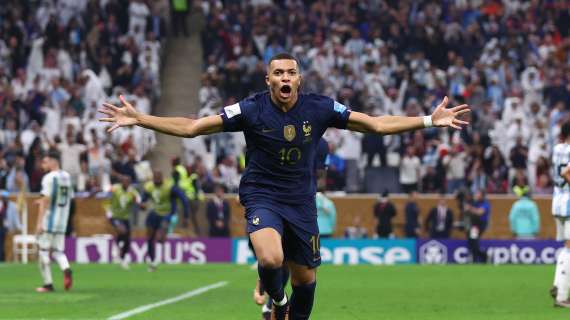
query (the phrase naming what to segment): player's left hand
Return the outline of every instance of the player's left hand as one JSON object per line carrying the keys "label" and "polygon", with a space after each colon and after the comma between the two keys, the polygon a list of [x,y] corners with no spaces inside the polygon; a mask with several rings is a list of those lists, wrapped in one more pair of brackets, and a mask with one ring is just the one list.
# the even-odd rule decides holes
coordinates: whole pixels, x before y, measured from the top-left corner
{"label": "player's left hand", "polygon": [[461,105],[451,108],[447,109],[448,101],[447,95],[440,104],[436,108],[432,114],[432,122],[434,126],[439,127],[451,127],[455,129],[462,129],[461,125],[468,125],[469,122],[457,119],[458,117],[466,113],[470,112],[469,106],[465,104]]}

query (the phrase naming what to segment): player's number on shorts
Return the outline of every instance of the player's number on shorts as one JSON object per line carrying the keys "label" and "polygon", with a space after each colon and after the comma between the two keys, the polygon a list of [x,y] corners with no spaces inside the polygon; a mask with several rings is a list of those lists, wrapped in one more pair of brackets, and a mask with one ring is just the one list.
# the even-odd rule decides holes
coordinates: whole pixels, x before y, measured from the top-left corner
{"label": "player's number on shorts", "polygon": [[285,148],[281,148],[279,152],[281,166],[282,165],[286,164],[291,165],[295,165],[301,158],[301,152],[300,148],[296,147],[288,148],[283,147]]}
{"label": "player's number on shorts", "polygon": [[313,252],[314,256],[315,255],[320,251],[320,235],[316,235],[311,236],[310,240]]}
{"label": "player's number on shorts", "polygon": [[59,207],[63,207],[67,206],[69,198],[69,187],[65,186],[63,186],[59,188],[59,199],[58,203],[57,203]]}

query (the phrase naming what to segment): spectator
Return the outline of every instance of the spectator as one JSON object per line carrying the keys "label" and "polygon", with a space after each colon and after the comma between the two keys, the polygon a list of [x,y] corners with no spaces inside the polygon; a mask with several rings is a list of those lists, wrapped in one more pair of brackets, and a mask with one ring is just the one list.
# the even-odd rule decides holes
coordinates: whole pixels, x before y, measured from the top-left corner
{"label": "spectator", "polygon": [[344,235],[346,239],[362,239],[367,238],[368,234],[368,232],[366,228],[361,225],[361,216],[357,215],[353,217],[352,225],[346,227]]}
{"label": "spectator", "polygon": [[534,239],[538,233],[540,228],[540,215],[538,207],[535,202],[531,199],[528,190],[513,204],[509,216],[510,226],[514,236],[518,239]]}
{"label": "spectator", "polygon": [[417,191],[413,191],[409,193],[409,198],[406,204],[405,209],[405,236],[408,238],[418,238],[420,235],[420,231],[421,231],[419,223],[419,208],[417,204]]}
{"label": "spectator", "polygon": [[408,193],[420,190],[418,187],[420,179],[420,170],[421,166],[420,159],[416,155],[413,147],[409,146],[406,150],[406,153],[402,159],[400,167],[400,183],[403,192]]}
{"label": "spectator", "polygon": [[389,200],[389,196],[388,191],[384,191],[381,196],[379,200],[374,207],[374,214],[376,229],[376,236],[380,238],[389,238],[393,237],[393,230],[392,219],[397,215],[396,209],[392,202]]}
{"label": "spectator", "polygon": [[440,198],[438,202],[438,206],[431,209],[426,219],[425,224],[426,231],[428,232],[430,238],[437,239],[445,239],[450,238],[451,233],[453,224],[453,214],[452,210],[448,208],[446,198],[445,200],[445,195],[440,195]]}
{"label": "spectator", "polygon": [[443,163],[447,168],[447,192],[453,194],[458,190],[464,187],[465,183],[466,165],[467,160],[465,153],[460,145],[454,145],[450,151],[450,153],[443,158]]}
{"label": "spectator", "polygon": [[225,198],[224,193],[225,195],[224,187],[218,183],[214,188],[214,196],[207,204],[207,217],[209,225],[209,237],[230,237],[230,232],[229,223],[231,219],[229,202]]}
{"label": "spectator", "polygon": [[5,262],[5,242],[8,232],[20,231],[22,227],[19,219],[19,215],[16,203],[9,199],[9,193],[6,191],[0,191],[0,262]]}
{"label": "spectator", "polygon": [[176,36],[177,38],[182,31],[185,37],[189,37],[189,33],[186,19],[189,14],[190,7],[192,2],[188,0],[170,0],[172,16],[172,26],[175,38]]}

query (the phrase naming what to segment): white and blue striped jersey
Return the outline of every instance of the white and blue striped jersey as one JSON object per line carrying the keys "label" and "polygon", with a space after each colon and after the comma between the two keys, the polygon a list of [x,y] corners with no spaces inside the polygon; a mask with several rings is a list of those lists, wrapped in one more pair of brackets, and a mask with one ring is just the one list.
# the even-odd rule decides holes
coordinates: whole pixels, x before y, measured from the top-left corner
{"label": "white and blue striped jersey", "polygon": [[50,233],[65,233],[67,226],[69,216],[71,199],[74,197],[74,193],[70,175],[66,172],[62,170],[58,170],[54,171],[51,171],[42,178],[42,187],[41,194],[49,198],[49,204],[44,215],[42,225],[44,231]]}
{"label": "white and blue striped jersey", "polygon": [[555,216],[565,217],[570,216],[570,186],[561,175],[561,173],[570,162],[570,144],[561,143],[554,146],[552,162],[553,168],[554,191],[552,203],[552,214]]}

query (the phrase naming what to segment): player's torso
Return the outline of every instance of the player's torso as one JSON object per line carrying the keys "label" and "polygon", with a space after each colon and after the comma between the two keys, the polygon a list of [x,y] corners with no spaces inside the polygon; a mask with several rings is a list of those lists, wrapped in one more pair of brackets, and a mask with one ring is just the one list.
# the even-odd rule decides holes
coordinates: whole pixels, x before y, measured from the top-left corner
{"label": "player's torso", "polygon": [[125,190],[122,186],[118,185],[113,187],[113,191],[111,201],[111,210],[114,218],[123,219],[128,219],[129,215],[130,205],[134,202],[135,198],[134,193],[130,190]]}
{"label": "player's torso", "polygon": [[50,198],[49,205],[44,215],[44,221],[43,219],[44,228],[47,232],[62,233],[66,231],[70,208],[70,204],[73,196],[73,187],[70,175],[66,172],[62,170],[49,172],[44,178],[50,186]]}
{"label": "player's torso", "polygon": [[165,215],[169,213],[171,208],[170,199],[171,190],[173,185],[172,181],[166,179],[160,186],[156,186],[154,183],[150,182],[145,185],[145,190],[149,193],[153,203],[153,210],[157,213],[161,215]]}
{"label": "player's torso", "polygon": [[270,102],[268,94],[257,103],[255,114],[251,117],[244,131],[247,144],[247,170],[245,176],[246,181],[253,182],[277,189],[288,189],[294,187],[296,192],[307,191],[311,188],[310,184],[314,175],[313,171],[316,147],[320,138],[326,129],[318,116],[318,108],[309,96],[300,96],[298,102],[291,110],[284,112],[280,110]]}
{"label": "player's torso", "polygon": [[561,143],[554,147],[552,159],[553,169],[552,167],[553,172],[554,190],[552,204],[552,214],[558,216],[566,216],[570,215],[570,185],[561,177],[561,173],[570,162],[570,144]]}

